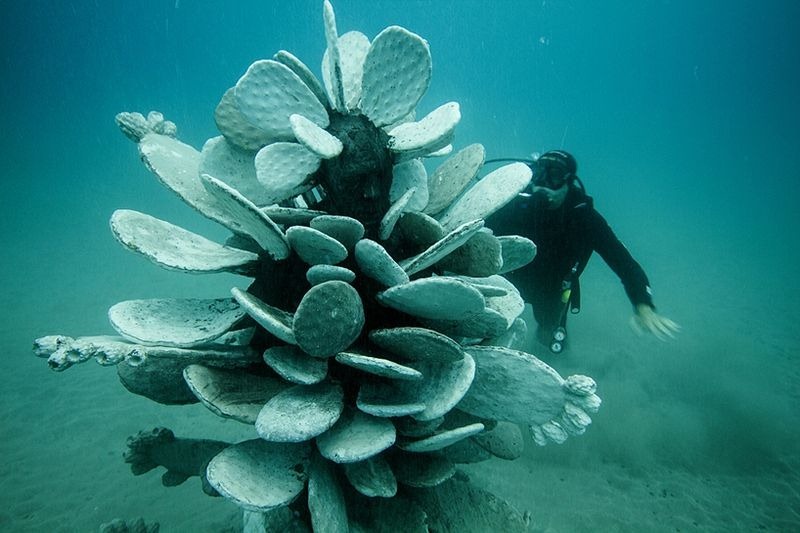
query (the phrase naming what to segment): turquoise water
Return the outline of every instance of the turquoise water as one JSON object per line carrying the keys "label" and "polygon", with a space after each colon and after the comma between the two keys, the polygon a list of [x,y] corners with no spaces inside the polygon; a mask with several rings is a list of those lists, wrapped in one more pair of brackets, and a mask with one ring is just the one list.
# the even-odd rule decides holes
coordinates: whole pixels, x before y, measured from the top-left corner
{"label": "turquoise water", "polygon": [[[585,273],[583,313],[572,322],[573,346],[559,360],[535,352],[564,375],[582,372],[596,378],[605,405],[586,434],[559,447],[529,448],[516,464],[492,462],[474,473],[519,507],[531,509],[537,528],[554,531],[800,530],[798,475],[800,448],[797,283],[800,174],[800,113],[796,91],[800,83],[799,3],[793,2],[402,1],[341,1],[334,2],[340,34],[356,28],[373,38],[384,26],[398,23],[429,41],[433,57],[433,83],[418,108],[420,116],[447,101],[459,101],[463,118],[457,130],[456,149],[481,141],[490,157],[520,157],[559,146],[577,155],[580,174],[597,205],[649,274],[659,310],[684,326],[679,339],[666,343],[634,336],[626,326],[630,310],[620,284],[597,257]],[[231,505],[204,496],[195,479],[175,489],[162,488],[156,472],[135,479],[120,458],[126,436],[163,424],[185,436],[236,439],[248,435],[239,424],[220,422],[199,407],[161,407],[126,393],[111,370],[90,363],[56,375],[30,353],[31,339],[46,334],[111,334],[105,311],[117,301],[134,298],[219,296],[241,280],[231,276],[197,277],[165,272],[122,249],[108,231],[108,216],[119,207],[138,209],[212,237],[225,235],[166,192],[138,161],[135,147],[118,132],[112,117],[118,112],[159,110],[178,124],[180,139],[197,147],[216,133],[212,112],[223,92],[237,80],[251,62],[286,48],[317,72],[325,46],[319,2],[106,1],[0,2],[0,134],[2,278],[0,332],[5,350],[0,360],[0,529],[12,531],[89,531],[114,518],[144,517],[162,522],[162,531],[223,530],[237,513]]]}

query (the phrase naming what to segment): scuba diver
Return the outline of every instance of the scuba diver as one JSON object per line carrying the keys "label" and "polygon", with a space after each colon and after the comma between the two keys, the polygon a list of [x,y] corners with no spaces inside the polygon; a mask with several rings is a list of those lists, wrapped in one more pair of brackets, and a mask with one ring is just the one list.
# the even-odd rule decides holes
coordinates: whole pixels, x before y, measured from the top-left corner
{"label": "scuba diver", "polygon": [[[537,160],[513,160],[527,163],[533,171],[533,177],[528,188],[487,220],[487,225],[497,234],[514,234],[530,238],[537,246],[537,253],[532,262],[505,275],[520,291],[525,301],[531,304],[534,316],[538,324],[537,339],[555,353],[562,352],[566,339],[566,320],[569,313],[577,313],[580,309],[580,278],[593,252],[597,252],[622,281],[626,294],[635,308],[631,323],[637,331],[650,332],[660,339],[671,336],[680,329],[675,322],[656,313],[647,276],[642,268],[616,236],[604,218],[594,209],[592,197],[588,196],[577,174],[577,161],[571,154],[561,150],[544,152]],[[493,159],[485,163],[504,161],[509,159]]]}

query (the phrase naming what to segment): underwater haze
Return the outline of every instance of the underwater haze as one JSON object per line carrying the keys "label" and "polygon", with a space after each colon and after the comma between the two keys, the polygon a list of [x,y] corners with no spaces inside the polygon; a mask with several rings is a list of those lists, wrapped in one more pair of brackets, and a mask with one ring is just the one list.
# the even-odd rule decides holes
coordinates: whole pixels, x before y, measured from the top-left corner
{"label": "underwater haze", "polygon": [[[603,406],[584,435],[541,448],[528,439],[523,457],[511,463],[495,460],[465,468],[475,482],[532,514],[533,531],[800,531],[800,285],[799,214],[800,180],[800,1],[647,0],[637,1],[519,0],[335,0],[339,33],[357,29],[372,38],[387,25],[401,25],[428,40],[433,58],[432,84],[417,109],[422,116],[443,102],[459,101],[462,115],[454,143],[456,150],[479,141],[490,158],[520,157],[560,147],[577,156],[579,174],[595,204],[649,275],[659,312],[682,324],[681,334],[666,342],[636,335],[628,326],[631,309],[620,282],[597,256],[582,277],[582,313],[570,319],[571,346],[555,357],[531,341],[528,349],[564,375],[583,373],[596,379]],[[33,339],[56,332],[73,336],[115,333],[107,321],[107,308],[122,300],[162,297],[220,297],[241,279],[228,275],[188,276],[163,270],[120,247],[109,230],[108,218],[118,207],[138,210],[222,240],[226,232],[204,220],[162,187],[138,160],[137,150],[113,123],[116,112],[158,110],[178,125],[178,138],[197,148],[218,133],[212,116],[220,97],[254,61],[287,49],[318,73],[325,48],[321,0],[220,2],[209,0],[0,1],[0,237],[2,244],[0,307],[0,531],[93,531],[115,518],[160,522],[162,531],[234,531],[242,525],[238,509],[229,501],[204,495],[196,477],[177,487],[162,487],[160,468],[135,478],[122,458],[127,436],[162,425],[181,436],[238,440],[250,437],[247,426],[218,419],[200,405],[164,407],[127,392],[111,369],[90,362],[56,374],[30,351]]]}

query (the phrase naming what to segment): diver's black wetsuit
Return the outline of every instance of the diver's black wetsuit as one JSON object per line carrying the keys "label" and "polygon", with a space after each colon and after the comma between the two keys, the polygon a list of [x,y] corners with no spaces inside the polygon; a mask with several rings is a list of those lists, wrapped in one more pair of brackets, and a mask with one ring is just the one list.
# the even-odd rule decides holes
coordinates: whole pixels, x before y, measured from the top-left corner
{"label": "diver's black wetsuit", "polygon": [[[537,246],[537,255],[531,263],[505,275],[520,291],[524,299],[532,305],[535,318],[547,336],[559,323],[563,308],[561,301],[562,282],[577,262],[577,276],[583,272],[592,253],[596,251],[619,277],[629,298],[634,305],[645,304],[653,306],[647,276],[642,268],[616,236],[606,221],[593,207],[593,200],[581,189],[571,185],[562,207],[554,210],[536,206],[536,197],[525,198],[518,197],[487,220],[487,225],[498,235],[520,235],[531,239]],[[580,292],[577,277],[572,284],[571,308],[576,312],[580,305]]]}

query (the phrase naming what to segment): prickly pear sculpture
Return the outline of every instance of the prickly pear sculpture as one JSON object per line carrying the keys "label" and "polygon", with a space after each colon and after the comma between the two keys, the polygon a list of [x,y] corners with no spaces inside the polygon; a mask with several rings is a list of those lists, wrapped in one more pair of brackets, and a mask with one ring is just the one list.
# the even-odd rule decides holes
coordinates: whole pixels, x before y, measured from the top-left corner
{"label": "prickly pear sculpture", "polygon": [[529,426],[536,443],[557,442],[583,432],[600,403],[592,379],[579,375],[564,379],[532,355],[515,349],[526,334],[519,291],[501,275],[532,260],[536,245],[521,237],[492,235],[483,220],[525,188],[531,177],[528,166],[513,163],[474,181],[485,155],[477,143],[453,154],[429,176],[420,158],[448,155],[460,115],[458,103],[447,103],[415,121],[414,109],[430,83],[431,59],[427,41],[401,27],[390,26],[371,40],[357,31],[338,35],[332,6],[325,0],[323,14],[327,50],[322,62],[322,84],[298,58],[285,51],[255,63],[221,99],[214,116],[222,136],[211,138],[199,152],[176,139],[176,126],[159,114],[120,113],[116,123],[137,144],[143,161],[162,183],[200,213],[228,228],[234,235],[223,245],[143,213],[118,209],[111,218],[112,233],[124,246],[165,268],[192,273],[234,272],[254,279],[246,289],[234,287],[229,298],[132,300],[111,307],[109,320],[119,336],[80,337],[52,336],[36,340],[35,351],[57,371],[90,359],[115,367],[127,389],[167,405],[200,401],[215,414],[255,426],[254,439],[237,443],[178,439],[161,428],[130,438],[127,458],[136,474],[165,465],[164,484],[176,484],[198,474],[207,493],[223,495],[244,509],[247,531],[280,528],[347,530],[348,524],[363,529],[401,529],[525,530],[527,518],[456,474],[455,464],[492,458],[515,459],[523,451],[519,425]]}

